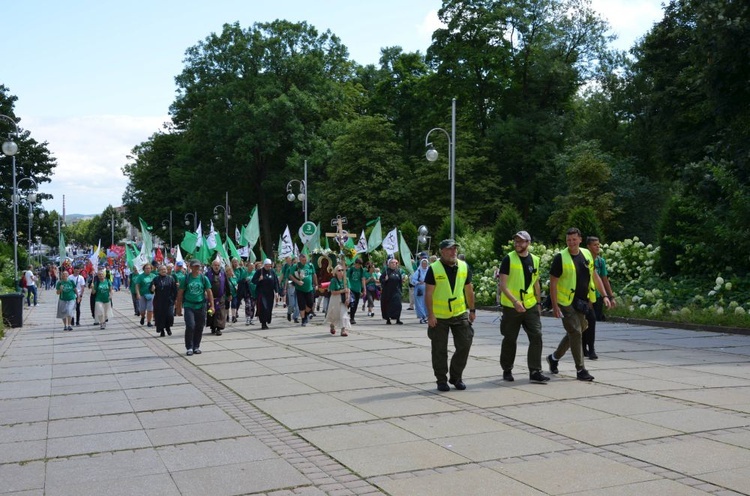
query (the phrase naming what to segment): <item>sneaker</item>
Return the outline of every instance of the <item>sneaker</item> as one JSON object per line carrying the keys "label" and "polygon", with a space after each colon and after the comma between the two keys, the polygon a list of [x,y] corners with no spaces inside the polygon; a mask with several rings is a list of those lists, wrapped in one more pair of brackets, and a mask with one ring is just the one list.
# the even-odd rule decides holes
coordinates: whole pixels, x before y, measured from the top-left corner
{"label": "sneaker", "polygon": [[192,356],[194,352],[193,351],[192,349],[187,349],[186,354],[188,356]]}
{"label": "sneaker", "polygon": [[596,360],[598,359],[598,355],[596,353],[594,348],[592,346],[589,350],[589,353],[588,358],[591,360]]}
{"label": "sneaker", "polygon": [[594,377],[590,375],[588,371],[585,368],[581,369],[577,372],[577,379],[581,381],[593,381]]}
{"label": "sneaker", "polygon": [[554,359],[552,354],[549,354],[546,359],[549,366],[549,369],[552,374],[558,374],[559,370],[558,371],[558,366],[559,360]]}
{"label": "sneaker", "polygon": [[503,371],[503,380],[508,382],[512,382],[514,381],[514,377],[511,370],[507,370]]}
{"label": "sneaker", "polygon": [[437,385],[437,389],[442,392],[446,392],[450,391],[450,387],[447,382],[438,382]]}
{"label": "sneaker", "polygon": [[399,320],[397,320],[396,324],[401,325],[403,325],[403,322]]}
{"label": "sneaker", "polygon": [[100,324],[99,327],[100,325],[100,330],[103,330],[104,328],[104,324]]}
{"label": "sneaker", "polygon": [[222,335],[222,331],[217,329],[215,333],[216,336],[220,336]]}
{"label": "sneaker", "polygon": [[294,321],[294,323],[299,323],[299,319],[297,318],[295,318]]}
{"label": "sneaker", "polygon": [[287,314],[287,319],[290,323],[292,319],[291,317],[291,314]]}
{"label": "sneaker", "polygon": [[148,321],[150,322],[147,322],[147,327],[153,327],[152,322]]}
{"label": "sneaker", "polygon": [[530,381],[538,383],[544,383],[550,380],[551,379],[547,376],[543,375],[540,370],[536,370],[530,373]]}
{"label": "sneaker", "polygon": [[237,317],[233,316],[232,319],[232,323],[236,323],[237,321]]}
{"label": "sneaker", "polygon": [[197,355],[197,354],[201,354],[203,352],[198,348],[197,348],[193,350],[193,353]]}
{"label": "sneaker", "polygon": [[343,337],[347,337],[348,335],[347,331],[344,328],[341,333],[342,338]]}
{"label": "sneaker", "polygon": [[352,319],[350,322],[352,325],[356,325],[356,321]]}
{"label": "sneaker", "polygon": [[144,325],[145,319],[146,318],[142,316],[140,319],[140,325]]}
{"label": "sneaker", "polygon": [[77,322],[76,325],[76,327],[80,327],[80,322]]}

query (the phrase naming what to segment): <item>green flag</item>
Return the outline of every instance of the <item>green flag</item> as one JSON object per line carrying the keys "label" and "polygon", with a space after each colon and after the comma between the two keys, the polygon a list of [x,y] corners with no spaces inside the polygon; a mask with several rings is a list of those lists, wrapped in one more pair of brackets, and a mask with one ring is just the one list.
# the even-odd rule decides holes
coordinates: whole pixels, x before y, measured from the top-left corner
{"label": "green flag", "polygon": [[250,220],[246,227],[245,226],[244,238],[250,248],[254,247],[257,242],[260,235],[260,231],[258,215],[258,209],[256,205],[253,209],[250,215]]}
{"label": "green flag", "polygon": [[412,255],[407,243],[405,241],[402,233],[400,233],[399,253],[400,253],[403,264],[403,266],[407,272],[410,276],[414,271]]}
{"label": "green flag", "polygon": [[196,234],[186,230],[183,241],[180,243],[180,247],[187,253],[193,253],[195,250],[198,238]]}
{"label": "green flag", "polygon": [[381,224],[379,216],[375,221],[368,222],[368,226],[373,222],[375,222],[375,225],[370,233],[368,240],[368,247],[367,252],[369,253],[373,251],[379,247],[382,243],[382,231]]}
{"label": "green flag", "polygon": [[264,251],[262,247],[261,248],[261,259],[264,261],[268,258]]}
{"label": "green flag", "polygon": [[241,257],[237,249],[231,239],[227,239],[229,249],[229,253],[233,259],[236,258],[237,260],[241,260]]}
{"label": "green flag", "polygon": [[247,246],[247,242],[245,238],[246,229],[244,225],[242,227],[238,243],[239,246]]}
{"label": "green flag", "polygon": [[248,250],[248,259],[251,263],[255,263],[257,259],[254,249],[249,247]]}
{"label": "green flag", "polygon": [[222,241],[221,242],[221,237],[219,232],[215,232],[216,248],[216,252],[224,259],[226,264],[230,264],[230,260],[226,250]]}
{"label": "green flag", "polygon": [[139,220],[141,228],[141,232],[143,241],[143,245],[142,252],[146,253],[149,258],[153,249],[153,242],[151,233],[152,227],[147,224],[143,219],[139,217]]}
{"label": "green flag", "polygon": [[303,248],[307,248],[310,252],[321,248],[320,240],[320,236],[321,232],[320,223],[317,223],[316,234],[310,238]]}
{"label": "green flag", "polygon": [[196,254],[196,258],[202,262],[200,263],[206,264],[210,262],[211,254],[211,250],[208,248],[206,238],[202,236],[202,242],[200,248]]}
{"label": "green flag", "polygon": [[66,245],[64,235],[60,230],[59,237],[59,241],[58,239],[59,244],[58,249],[59,250],[60,262],[62,264],[66,257]]}

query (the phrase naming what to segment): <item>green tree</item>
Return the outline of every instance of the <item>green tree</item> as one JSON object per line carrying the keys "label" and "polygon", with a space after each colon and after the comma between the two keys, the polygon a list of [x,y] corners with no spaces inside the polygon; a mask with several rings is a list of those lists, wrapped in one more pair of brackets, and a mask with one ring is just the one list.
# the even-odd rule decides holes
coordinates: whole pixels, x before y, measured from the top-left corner
{"label": "green tree", "polygon": [[584,244],[587,237],[592,236],[598,237],[603,243],[605,240],[596,212],[591,206],[578,206],[569,211],[566,224],[566,230],[571,227],[576,227],[581,231]]}
{"label": "green tree", "polygon": [[[39,202],[53,197],[48,193],[44,193],[44,183],[48,183],[56,165],[56,160],[48,149],[48,142],[39,143],[31,136],[31,132],[23,127],[21,117],[15,115],[14,107],[17,97],[10,94],[7,87],[0,83],[0,114],[4,115],[15,121],[18,126],[18,136],[14,126],[4,119],[0,119],[0,140],[11,139],[18,147],[18,151],[15,156],[16,172],[16,182],[20,184],[19,193],[23,198],[34,190],[33,183],[22,180],[26,178],[32,178],[38,185],[37,196]],[[0,152],[0,235],[7,240],[13,240],[13,224],[11,199],[13,191],[12,167],[13,159]],[[23,221],[19,214],[18,223]],[[18,231],[24,233],[23,228]]]}
{"label": "green tree", "polygon": [[496,259],[502,259],[505,255],[504,250],[509,240],[513,238],[514,234],[524,229],[523,219],[517,209],[511,205],[506,205],[500,212],[492,233],[493,237],[492,246]]}

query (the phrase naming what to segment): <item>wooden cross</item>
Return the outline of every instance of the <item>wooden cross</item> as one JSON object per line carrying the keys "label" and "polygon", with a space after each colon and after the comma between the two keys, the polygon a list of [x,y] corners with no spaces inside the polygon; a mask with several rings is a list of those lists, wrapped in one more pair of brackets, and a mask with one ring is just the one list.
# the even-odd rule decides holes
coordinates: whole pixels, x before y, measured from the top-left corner
{"label": "wooden cross", "polygon": [[338,256],[340,265],[344,268],[344,288],[348,288],[348,283],[346,275],[346,265],[343,247],[346,242],[346,237],[348,237],[348,233],[343,229],[343,225],[347,223],[347,218],[339,215],[336,218],[331,220],[331,226],[335,226],[337,228],[335,233],[326,233],[326,237],[335,239],[339,245],[339,252]]}

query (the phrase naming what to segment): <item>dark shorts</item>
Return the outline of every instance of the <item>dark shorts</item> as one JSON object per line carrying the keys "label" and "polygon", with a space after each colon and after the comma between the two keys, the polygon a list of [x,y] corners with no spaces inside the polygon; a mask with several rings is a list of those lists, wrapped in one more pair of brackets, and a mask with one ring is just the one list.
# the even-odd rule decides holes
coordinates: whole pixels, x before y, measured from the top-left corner
{"label": "dark shorts", "polygon": [[299,310],[302,311],[307,308],[313,308],[314,303],[313,292],[303,292],[298,289],[296,291],[296,297],[298,305]]}

